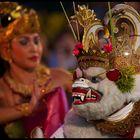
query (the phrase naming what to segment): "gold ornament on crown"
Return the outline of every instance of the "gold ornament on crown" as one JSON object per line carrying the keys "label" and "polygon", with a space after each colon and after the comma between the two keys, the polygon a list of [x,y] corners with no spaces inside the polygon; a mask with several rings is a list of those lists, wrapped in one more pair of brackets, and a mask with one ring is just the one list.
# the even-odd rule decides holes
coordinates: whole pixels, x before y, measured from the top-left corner
{"label": "gold ornament on crown", "polygon": [[[32,33],[39,32],[40,30],[40,26],[38,18],[38,16],[34,10],[32,9],[28,10],[27,8],[23,8],[22,6],[15,2],[0,2],[0,43],[3,42],[7,42],[13,39],[15,36],[26,33]],[[7,18],[7,21],[10,23],[6,25],[8,26],[3,26],[2,23],[3,18]]]}
{"label": "gold ornament on crown", "polygon": [[[96,15],[94,11],[94,10],[89,9],[88,6],[82,5],[83,6],[78,5],[78,10],[75,10],[75,6],[74,9],[74,16],[71,16],[71,21],[73,21],[83,27],[84,33],[83,31],[82,44],[83,45],[75,46],[76,50],[75,50],[74,54],[77,58],[79,67],[82,69],[85,69],[89,67],[103,67],[106,69],[110,69],[115,68],[119,70],[123,68],[126,68],[132,66],[137,74],[140,70],[140,33],[140,16],[136,10],[132,7],[128,5],[124,4],[119,4],[112,8],[111,11],[111,15],[108,11],[106,14],[103,21],[101,23],[101,20],[97,19]],[[101,38],[98,34],[102,31],[104,34],[102,38],[109,41],[112,42],[110,46],[108,44],[109,51],[105,51],[101,45],[99,41]],[[111,50],[111,47],[113,41],[113,39],[115,39],[115,43],[113,45]],[[113,38],[113,34],[110,34],[111,30],[111,28],[114,34]]]}
{"label": "gold ornament on crown", "polygon": [[[110,68],[115,68],[119,69],[128,67],[133,66],[135,70],[135,71],[137,74],[140,70],[140,33],[140,16],[136,10],[132,7],[128,5],[124,4],[119,4],[114,7],[113,7],[111,11],[112,15],[113,29],[115,41],[115,46],[113,46],[113,50],[111,54],[109,59],[110,63]],[[104,18],[104,23],[107,27],[108,25],[108,29],[111,30],[109,24],[110,20],[109,15],[107,12]]]}
{"label": "gold ornament on crown", "polygon": [[87,53],[90,47],[91,48],[95,46],[97,44],[98,44],[97,40],[95,35],[91,33],[90,35],[89,33],[88,39],[89,41],[86,40],[87,34],[90,28],[96,25],[101,25],[101,21],[100,20],[96,18],[96,15],[93,10],[87,9],[89,8],[84,5],[80,6],[78,4],[78,12],[77,10],[74,16],[71,16],[71,19],[74,20],[78,20],[79,24],[84,28],[84,32],[82,42],[84,44],[83,51],[84,49]]}
{"label": "gold ornament on crown", "polygon": [[83,27],[84,31],[82,41],[83,47],[81,51],[77,56],[78,64],[80,68],[85,69],[91,66],[99,66],[104,67],[108,69],[109,65],[109,63],[108,59],[109,53],[106,53],[100,45],[99,42],[99,32],[103,32],[104,36],[104,38],[109,38],[109,34],[110,35],[108,30],[96,16],[95,12],[84,5],[80,6],[78,4],[78,10],[76,11],[74,16],[71,16],[72,21],[76,21]]}

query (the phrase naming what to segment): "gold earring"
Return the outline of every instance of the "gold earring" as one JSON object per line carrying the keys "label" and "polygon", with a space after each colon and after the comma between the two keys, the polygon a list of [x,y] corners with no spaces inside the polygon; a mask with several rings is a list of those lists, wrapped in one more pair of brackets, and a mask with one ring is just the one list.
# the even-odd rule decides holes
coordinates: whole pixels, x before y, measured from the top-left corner
{"label": "gold earring", "polygon": [[9,46],[7,51],[8,57],[7,55],[8,60],[7,60],[9,63],[10,65],[12,63],[11,52],[11,50]]}

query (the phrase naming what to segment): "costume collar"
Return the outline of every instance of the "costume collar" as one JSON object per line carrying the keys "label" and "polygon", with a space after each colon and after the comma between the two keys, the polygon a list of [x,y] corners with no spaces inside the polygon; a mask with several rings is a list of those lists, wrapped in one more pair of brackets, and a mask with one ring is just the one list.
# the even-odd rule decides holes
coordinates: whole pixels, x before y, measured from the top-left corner
{"label": "costume collar", "polygon": [[117,120],[117,118],[114,122],[113,118],[111,122],[110,120],[112,119],[104,120],[100,120],[94,121],[96,128],[100,131],[105,134],[114,135],[119,135],[121,137],[128,137],[126,136],[130,134],[130,133],[134,131],[135,126],[139,124],[140,122],[140,101],[134,103],[130,103],[125,109],[129,106],[128,112],[126,112],[125,116],[126,117],[120,120]]}

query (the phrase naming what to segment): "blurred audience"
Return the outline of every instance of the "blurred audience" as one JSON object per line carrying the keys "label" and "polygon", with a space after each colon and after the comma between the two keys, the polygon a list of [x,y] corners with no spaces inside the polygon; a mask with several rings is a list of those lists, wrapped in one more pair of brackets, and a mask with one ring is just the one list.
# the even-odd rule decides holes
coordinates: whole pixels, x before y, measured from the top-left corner
{"label": "blurred audience", "polygon": [[56,41],[55,39],[53,46],[54,47],[52,51],[49,56],[50,56],[47,61],[49,67],[60,67],[68,70],[72,70],[76,68],[77,66],[77,61],[75,57],[74,55],[73,57],[72,51],[74,48],[76,41],[75,41],[73,36],[71,32],[68,30],[64,30],[56,37]]}

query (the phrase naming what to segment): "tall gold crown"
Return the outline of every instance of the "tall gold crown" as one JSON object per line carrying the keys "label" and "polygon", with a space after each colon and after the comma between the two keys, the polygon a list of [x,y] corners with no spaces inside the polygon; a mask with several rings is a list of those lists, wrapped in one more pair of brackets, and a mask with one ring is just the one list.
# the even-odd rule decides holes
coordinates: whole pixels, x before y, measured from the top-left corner
{"label": "tall gold crown", "polygon": [[[83,27],[84,31],[82,39],[82,43],[83,47],[80,47],[76,46],[75,51],[78,49],[78,53],[76,52],[75,54],[77,58],[79,66],[81,69],[85,69],[91,66],[102,67],[107,68],[105,69],[110,69],[114,68],[119,69],[131,66],[134,66],[136,72],[140,72],[140,39],[139,35],[140,31],[140,16],[136,10],[130,6],[129,6],[125,4],[118,4],[105,14],[104,19],[101,23],[101,20],[97,19],[95,12],[84,5],[80,6],[78,4],[78,9],[79,10],[75,11],[75,15],[70,18],[73,20],[78,21],[79,24]],[[109,33],[111,33],[111,29],[114,34],[114,39],[115,41],[113,45],[113,41],[112,43],[113,38],[112,34]],[[112,22],[113,27],[112,29],[110,25],[111,20]],[[109,12],[111,12],[112,16],[113,17],[110,17]],[[102,36],[99,35],[102,34]]]}
{"label": "tall gold crown", "polygon": [[[109,33],[107,29],[97,17],[94,11],[89,9],[85,5],[79,6],[78,4],[78,9],[79,10],[75,11],[75,15],[71,17],[71,19],[76,21],[76,19],[83,28],[84,30],[82,41],[83,47],[77,51],[81,51],[76,55],[78,62],[78,64],[81,69],[85,69],[89,67],[90,66],[98,66],[105,67],[107,70],[109,67],[109,61],[108,59],[109,53],[104,51],[103,47],[99,41],[101,39],[103,44],[103,42],[108,43],[109,39]],[[103,36],[101,37],[100,38],[100,33]]]}
{"label": "tall gold crown", "polygon": [[40,27],[38,17],[36,13],[33,9],[27,10],[29,9],[25,8],[22,6],[15,2],[0,2],[0,43],[3,42],[11,40],[16,35],[18,35],[24,33],[29,33],[38,32],[40,31]]}

